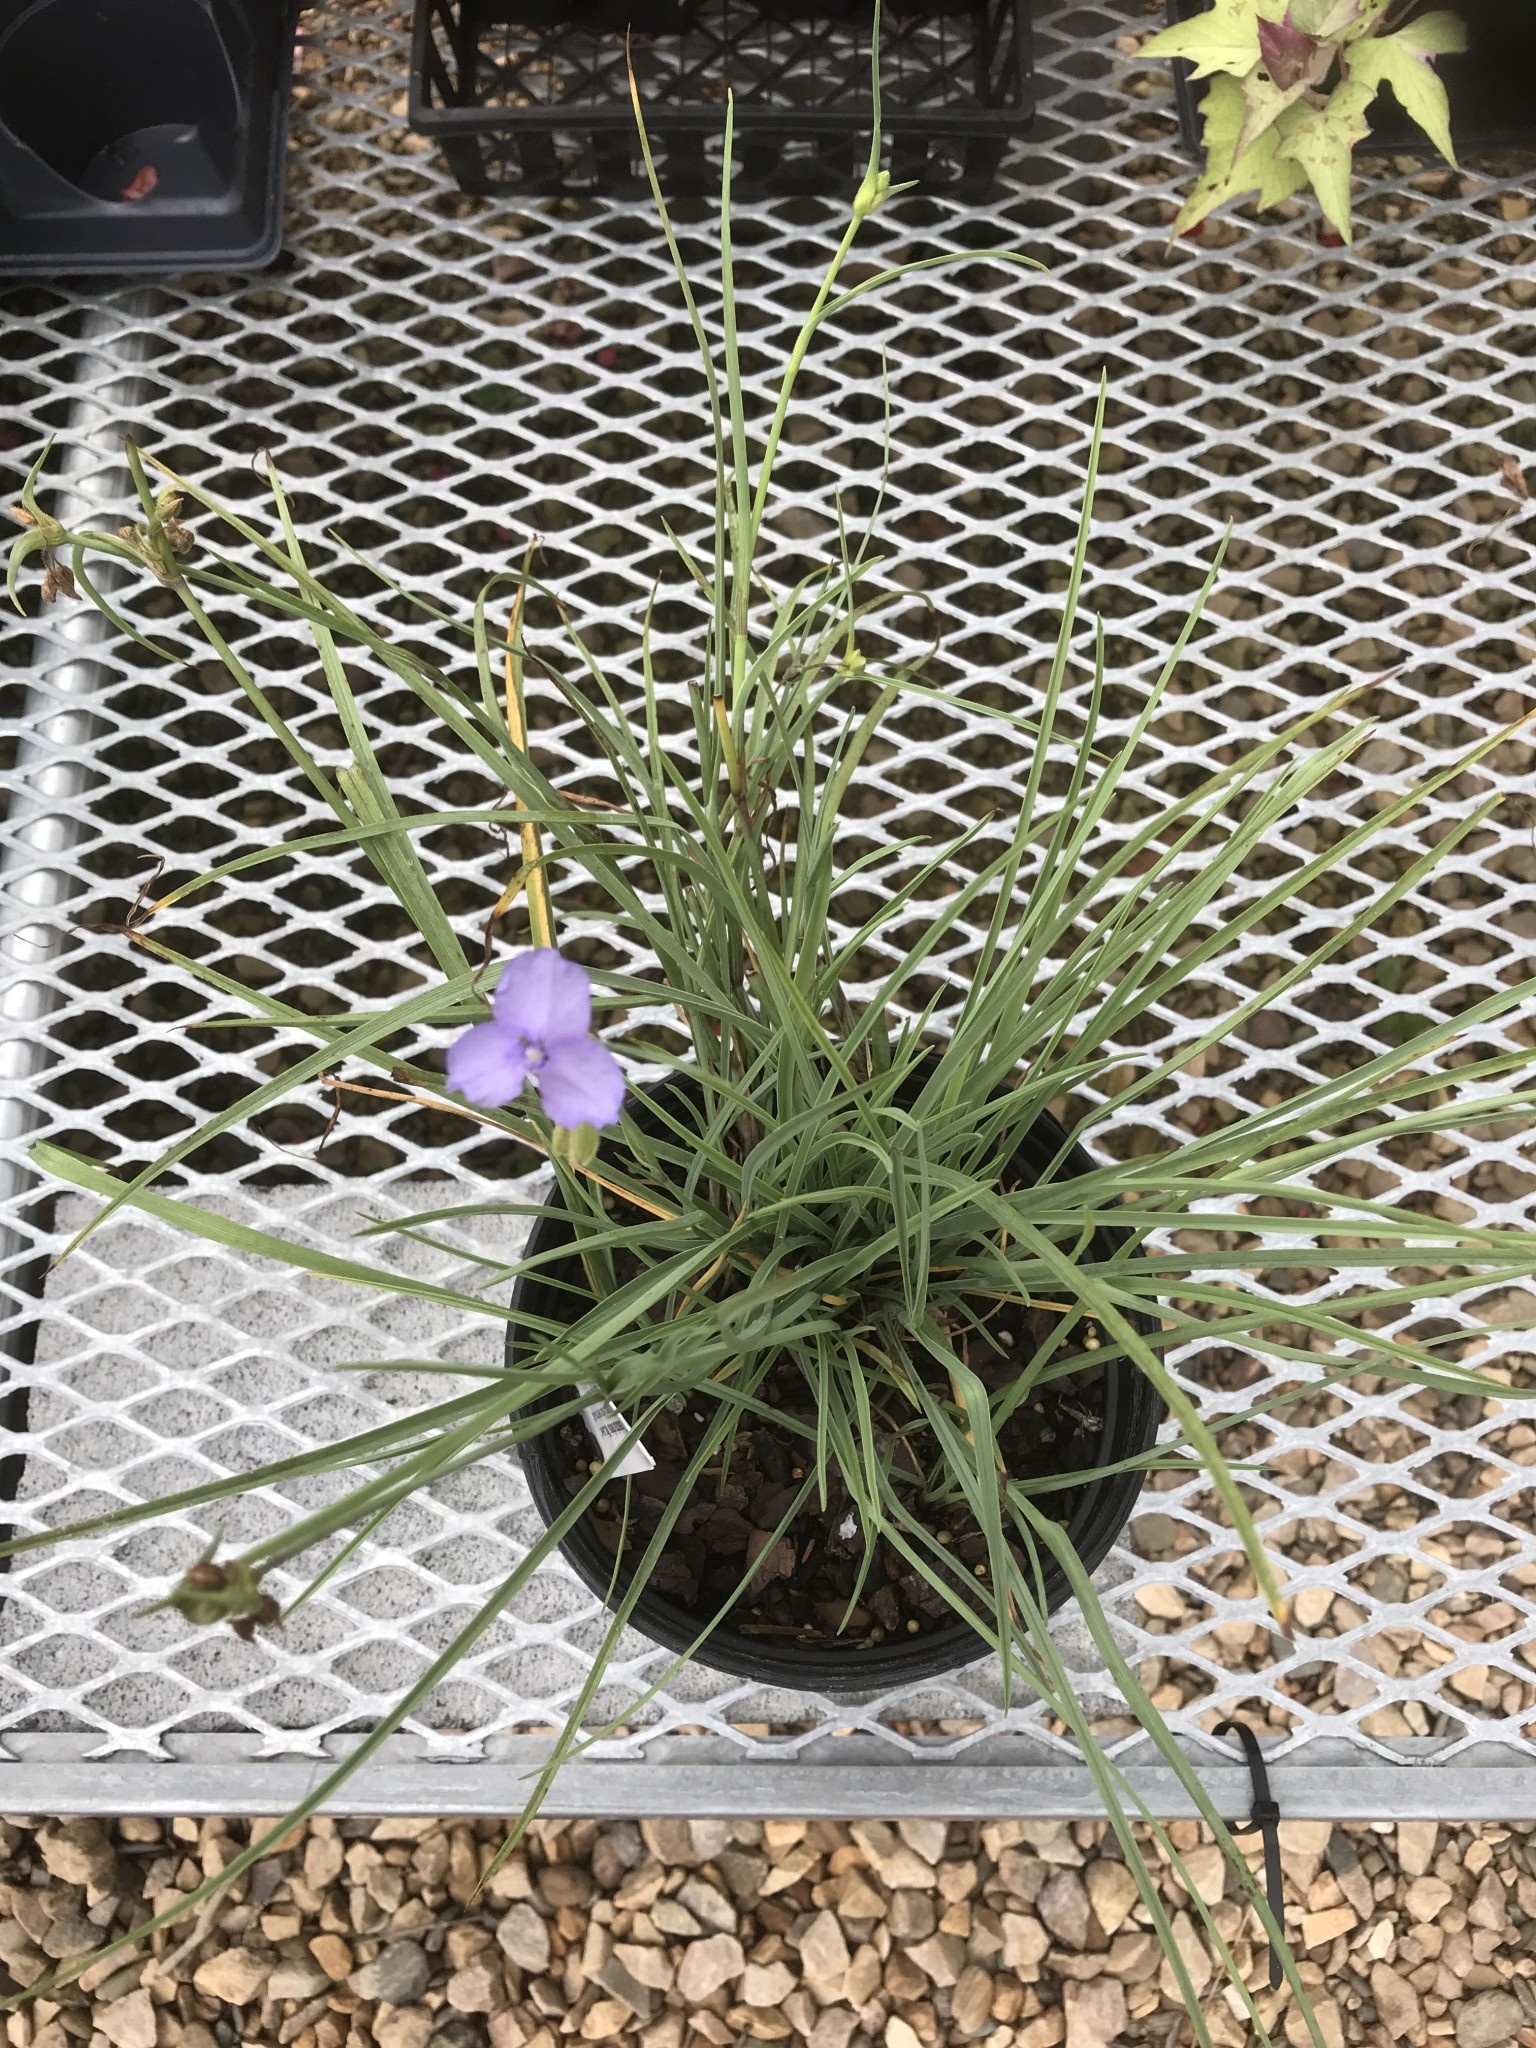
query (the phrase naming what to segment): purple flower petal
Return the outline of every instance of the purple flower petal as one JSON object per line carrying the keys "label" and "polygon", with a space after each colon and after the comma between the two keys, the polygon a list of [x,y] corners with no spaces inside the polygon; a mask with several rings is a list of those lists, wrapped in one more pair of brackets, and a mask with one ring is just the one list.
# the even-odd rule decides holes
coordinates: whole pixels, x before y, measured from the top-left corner
{"label": "purple flower petal", "polygon": [[493,1011],[497,1025],[547,1046],[588,1033],[591,1022],[591,983],[584,969],[549,947],[530,949],[507,962],[493,995]]}
{"label": "purple flower petal", "polygon": [[557,1125],[569,1128],[585,1123],[600,1128],[618,1122],[625,1091],[624,1071],[615,1056],[600,1042],[589,1037],[570,1037],[548,1047],[545,1058],[533,1072],[547,1112]]}
{"label": "purple flower petal", "polygon": [[512,1102],[522,1089],[529,1068],[522,1040],[496,1020],[472,1027],[449,1046],[446,1062],[446,1076],[449,1088],[481,1107],[497,1107]]}

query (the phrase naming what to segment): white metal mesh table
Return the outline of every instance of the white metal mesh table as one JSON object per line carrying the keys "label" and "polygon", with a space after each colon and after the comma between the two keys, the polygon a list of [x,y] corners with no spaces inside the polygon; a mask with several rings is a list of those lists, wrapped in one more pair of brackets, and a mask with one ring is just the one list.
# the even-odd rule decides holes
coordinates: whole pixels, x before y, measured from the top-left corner
{"label": "white metal mesh table", "polygon": [[[1136,0],[1049,10],[1037,33],[1041,116],[987,205],[905,201],[873,224],[881,258],[1008,242],[1041,258],[1049,276],[982,265],[913,282],[824,339],[807,387],[770,548],[782,563],[825,530],[833,489],[874,467],[887,385],[895,440],[885,524],[903,580],[932,598],[949,678],[984,677],[1024,702],[1051,640],[1099,375],[1111,378],[1110,428],[1088,606],[1104,615],[1123,700],[1154,671],[1225,528],[1234,532],[1226,576],[1142,774],[1147,785],[1189,772],[1353,679],[1378,727],[1355,785],[1385,791],[1536,704],[1536,530],[1523,485],[1536,434],[1536,252],[1528,161],[1372,166],[1353,249],[1321,247],[1315,218],[1213,223],[1197,242],[1166,243],[1181,158],[1166,79],[1135,56],[1152,23]],[[0,460],[15,475],[50,434],[76,516],[126,503],[117,444],[123,426],[227,495],[257,499],[256,452],[278,450],[307,531],[333,528],[421,588],[465,590],[540,533],[546,574],[618,661],[666,549],[654,511],[697,517],[704,441],[670,275],[647,209],[628,202],[467,200],[403,123],[405,15],[386,6],[311,16],[295,117],[288,254],[272,273],[128,287],[0,283]],[[265,1068],[272,1038],[185,1028],[225,1011],[107,932],[158,859],[186,874],[302,821],[304,800],[269,761],[233,688],[194,651],[169,669],[64,609],[0,627],[0,701],[16,735],[3,834],[4,1251],[10,1276],[5,1456],[25,1529],[255,1463],[422,1392],[407,1379],[334,1375],[350,1358],[469,1357],[490,1338],[247,1265],[125,1215],[57,1271],[46,1266],[84,1210],[40,1187],[24,1155],[37,1134],[137,1165]],[[1295,1642],[1273,1633],[1207,1490],[1187,1479],[1155,1489],[1100,1577],[1124,1641],[1233,1812],[1247,1775],[1210,1732],[1230,1712],[1266,1733],[1288,1814],[1536,1814],[1526,1763],[1536,1719],[1536,1430],[1501,1407],[1352,1382],[1248,1427],[1249,1485],[1299,1597]],[[0,1802],[7,1807],[275,1811],[413,1675],[528,1536],[521,1475],[492,1464],[404,1512],[285,1628],[246,1645],[140,1609],[207,1539],[209,1518],[31,1555],[11,1567],[0,1606]],[[916,1695],[837,1702],[765,1692],[695,1666],[561,1779],[556,1807],[592,1811],[1092,1812],[1089,1786],[1037,1705],[1005,1710],[985,1664]],[[1382,851],[1400,862],[1496,781],[1502,810],[1373,936],[1154,1106],[1170,1139],[1317,1070],[1339,1043],[1372,1042],[1517,968],[1536,924],[1532,751],[1516,741],[1432,801]],[[586,1667],[599,1615],[574,1578],[555,1566],[347,1799],[357,1809],[502,1811]],[[450,1119],[384,1104],[331,1130],[315,1094],[191,1163],[191,1191],[286,1232],[333,1240],[519,1166]],[[261,987],[344,1004],[401,985],[402,939],[363,874],[265,876],[184,905],[175,935]],[[1012,779],[963,701],[900,721],[865,828],[968,823]],[[1340,1185],[1524,1229],[1536,1173],[1527,1131],[1362,1155]],[[838,205],[801,199],[745,204],[739,226],[752,340],[771,362]],[[1140,1755],[1081,1628],[1066,1618],[1060,1639],[1150,1804],[1182,1810],[1170,1778]],[[457,769],[431,730],[402,726],[390,766],[420,803],[454,804]],[[1534,1368],[1488,1290],[1438,1306],[1523,1379]],[[302,709],[313,680],[272,621],[244,614],[241,643]],[[471,846],[443,874],[453,912],[476,926],[499,886]],[[1182,1361],[1213,1414],[1254,1400],[1240,1360]],[[269,1494],[221,1517],[230,1540],[267,1529],[300,1496]],[[633,1637],[601,1703],[612,1715],[661,1654]],[[1228,989],[1263,985],[1266,940],[1257,935],[1230,962]],[[540,740],[576,768],[575,728],[552,714]],[[686,236],[707,265],[708,209],[693,209]],[[1345,797],[1300,827],[1316,844]]]}

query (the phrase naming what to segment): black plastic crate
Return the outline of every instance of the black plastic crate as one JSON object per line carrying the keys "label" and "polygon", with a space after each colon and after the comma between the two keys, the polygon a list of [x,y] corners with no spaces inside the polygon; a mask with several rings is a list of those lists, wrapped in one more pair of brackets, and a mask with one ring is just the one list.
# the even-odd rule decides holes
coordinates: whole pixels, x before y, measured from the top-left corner
{"label": "black plastic crate", "polygon": [[211,267],[255,268],[270,261],[280,248],[287,106],[292,66],[296,0],[0,0],[0,274],[149,273]]}
{"label": "black plastic crate", "polygon": [[[1446,85],[1450,101],[1452,135],[1458,153],[1492,147],[1536,148],[1536,0],[1446,0],[1447,9],[1461,18],[1467,30],[1468,50],[1436,57],[1436,69]],[[1436,156],[1434,145],[1402,110],[1389,86],[1371,108],[1369,143],[1398,154]],[[1190,64],[1181,60],[1174,65],[1180,122],[1187,147],[1200,150],[1202,130],[1200,111],[1206,82],[1192,79]],[[1167,20],[1178,24],[1208,9],[1210,0],[1167,0]]]}
{"label": "black plastic crate", "polygon": [[[438,139],[461,188],[475,193],[641,188],[643,173],[626,72],[626,29],[657,165],[674,190],[699,190],[719,183],[727,90],[734,93],[737,179],[745,189],[841,190],[864,169],[870,126],[871,0],[831,0],[817,9],[785,0],[416,0],[410,120],[417,130]],[[991,183],[1008,138],[1026,129],[1033,113],[1028,0],[984,0],[948,7],[936,1],[921,13],[884,11],[881,35],[882,119],[894,178],[972,194]]]}

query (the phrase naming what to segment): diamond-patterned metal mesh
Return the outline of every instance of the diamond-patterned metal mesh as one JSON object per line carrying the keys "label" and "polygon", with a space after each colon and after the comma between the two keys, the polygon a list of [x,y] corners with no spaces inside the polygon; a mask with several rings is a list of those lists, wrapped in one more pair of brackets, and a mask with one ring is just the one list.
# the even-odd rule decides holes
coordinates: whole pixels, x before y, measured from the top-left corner
{"label": "diamond-patterned metal mesh", "polygon": [[[1157,667],[1226,528],[1228,568],[1137,786],[1190,775],[1351,681],[1378,730],[1355,770],[1274,851],[1275,862],[1532,707],[1536,532],[1527,503],[1536,271],[1528,160],[1369,166],[1352,249],[1322,246],[1315,213],[1213,222],[1197,242],[1165,240],[1182,177],[1167,78],[1135,54],[1155,22],[1135,0],[1103,0],[1036,24],[1041,119],[986,206],[907,199],[871,226],[880,262],[956,247],[1023,246],[1048,275],[982,262],[924,277],[849,315],[819,349],[784,469],[769,570],[786,571],[828,531],[835,490],[874,482],[887,390],[894,448],[883,529],[941,636],[940,676],[1026,704],[1052,639],[1100,374],[1112,393],[1088,607],[1105,616],[1117,720]],[[538,533],[546,578],[621,671],[667,549],[658,514],[696,530],[710,484],[696,374],[654,224],[636,203],[471,200],[403,124],[407,13],[388,5],[311,16],[294,120],[289,253],[270,274],[141,286],[1,285],[0,448],[10,484],[50,433],[76,515],[125,503],[114,432],[121,424],[229,498],[259,502],[258,451],[275,449],[318,561],[335,557],[326,532],[373,552],[412,588],[466,594]],[[249,1264],[126,1217],[44,1275],[83,1207],[42,1190],[23,1153],[38,1132],[118,1163],[141,1163],[274,1067],[299,1036],[188,1027],[232,1012],[111,930],[159,860],[177,877],[290,830],[314,811],[233,688],[166,607],[134,600],[181,656],[168,666],[65,609],[0,628],[3,706],[19,732],[5,828],[6,1212],[13,1392],[6,1418],[19,1526],[39,1527],[252,1463],[425,1392],[407,1377],[332,1374],[354,1358],[487,1356],[495,1337]],[[1513,1755],[1536,1723],[1536,1429],[1506,1408],[1353,1382],[1248,1428],[1249,1487],[1298,1593],[1295,1643],[1274,1635],[1207,1488],[1158,1480],[1100,1582],[1161,1703],[1195,1742],[1231,1710],[1280,1738],[1285,1752],[1393,1760],[1490,1742]],[[529,1534],[521,1477],[499,1465],[437,1490],[342,1570],[284,1629],[247,1646],[139,1610],[219,1523],[232,1541],[269,1529],[300,1492],[13,1564],[0,1621],[0,1734],[44,1730],[153,1754],[176,1732],[246,1730],[272,1752],[366,1725]],[[1174,1143],[1518,972],[1536,920],[1531,746],[1513,737],[1279,930],[1247,939],[1201,994],[1212,1009],[1272,977],[1276,960],[1496,789],[1502,805],[1378,930],[1136,1118]],[[402,1104],[310,1092],[188,1162],[189,1190],[267,1227],[327,1241],[531,1166],[453,1117]],[[414,984],[422,969],[365,868],[268,870],[185,903],[155,934],[292,1003],[364,1006]],[[706,1730],[746,1756],[791,1754],[835,1728],[863,1731],[884,1755],[966,1756],[1010,1727],[1067,1756],[1035,1707],[1003,1712],[986,1666],[916,1697],[832,1703],[763,1692],[691,1668],[646,1713],[651,1727]],[[555,1721],[599,1632],[595,1602],[553,1566],[419,1722],[428,1749],[474,1754],[486,1733]],[[963,700],[897,720],[858,824],[870,836],[969,823],[1014,788],[1023,766]],[[1377,1149],[1333,1169],[1336,1186],[1524,1229],[1536,1173],[1527,1131]],[[840,200],[749,204],[737,224],[750,346],[771,366],[838,224]],[[422,806],[474,803],[482,792],[404,694],[372,689],[371,714],[399,727],[386,764]],[[231,633],[328,761],[339,758],[304,651],[272,619],[231,607]],[[500,848],[469,834],[432,841],[451,914],[477,933],[502,883]],[[1499,1326],[1529,1306],[1485,1288],[1432,1311],[1472,1333],[1479,1359],[1526,1379],[1532,1360]],[[1213,1414],[1265,1391],[1240,1355],[1182,1362]],[[546,702],[538,741],[562,775],[587,774],[569,718]],[[1113,1733],[1116,1705],[1071,1620],[1062,1639]],[[663,603],[658,644],[674,682],[686,673],[687,620]],[[659,1654],[637,1638],[602,1701],[614,1712]],[[707,280],[709,207],[686,209],[685,236]],[[1162,1043],[1195,1033],[1198,1017],[1166,1014]],[[1099,1135],[1111,1154],[1148,1141],[1111,1125]]]}

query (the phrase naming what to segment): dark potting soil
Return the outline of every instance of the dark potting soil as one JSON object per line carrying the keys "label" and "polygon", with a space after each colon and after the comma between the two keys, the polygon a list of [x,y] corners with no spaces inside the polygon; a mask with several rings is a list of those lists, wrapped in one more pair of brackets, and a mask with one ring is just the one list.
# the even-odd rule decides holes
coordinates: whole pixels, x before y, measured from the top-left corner
{"label": "dark potting soil", "polygon": [[[787,1360],[764,1378],[760,1397],[784,1422],[744,1414],[723,1469],[718,1456],[682,1511],[648,1586],[707,1621],[730,1599],[754,1562],[757,1568],[725,1624],[745,1636],[806,1646],[854,1649],[926,1634],[955,1623],[954,1607],[881,1536],[860,1588],[866,1546],[856,1513],[833,1468],[826,1511],[814,1497],[777,1540],[774,1533],[794,1500],[812,1448],[788,1423],[815,1431],[811,1393],[799,1368]],[[1048,1381],[1003,1424],[998,1445],[1011,1476],[1022,1481],[1094,1467],[1104,1422],[1104,1369],[1089,1358],[1076,1371]],[[645,1440],[656,1466],[629,1484],[613,1481],[589,1517],[609,1552],[641,1557],[714,1417],[706,1397],[696,1393],[649,1428]],[[915,1474],[907,1505],[954,1558],[953,1588],[982,1607],[989,1605],[986,1538],[963,1501],[924,1501],[915,1476],[936,1463],[925,1424],[899,1435],[893,1425],[885,1449],[894,1469]],[[967,1361],[993,1395],[1005,1389],[1053,1331],[1057,1316],[1044,1309],[1007,1309],[988,1324],[998,1341],[967,1340]],[[580,1421],[570,1420],[557,1433],[573,1495],[592,1468],[593,1444]],[[1036,1494],[1037,1508],[1064,1526],[1070,1523],[1086,1489],[1077,1486]],[[935,1390],[949,1391],[936,1367]]]}

